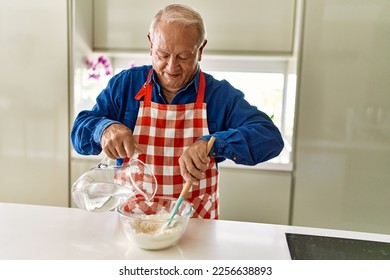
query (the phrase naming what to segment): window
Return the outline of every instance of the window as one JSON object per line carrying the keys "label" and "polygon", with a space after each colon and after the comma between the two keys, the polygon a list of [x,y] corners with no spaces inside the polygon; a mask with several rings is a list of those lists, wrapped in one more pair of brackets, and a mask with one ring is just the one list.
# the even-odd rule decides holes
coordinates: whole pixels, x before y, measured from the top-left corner
{"label": "window", "polygon": [[207,72],[213,75],[216,79],[220,80],[224,79],[228,81],[236,88],[240,89],[245,95],[246,100],[253,105],[254,105],[260,110],[268,114],[279,127],[281,127],[282,110],[282,106],[280,106],[283,102],[284,75],[280,73],[256,73],[234,72],[212,71]]}

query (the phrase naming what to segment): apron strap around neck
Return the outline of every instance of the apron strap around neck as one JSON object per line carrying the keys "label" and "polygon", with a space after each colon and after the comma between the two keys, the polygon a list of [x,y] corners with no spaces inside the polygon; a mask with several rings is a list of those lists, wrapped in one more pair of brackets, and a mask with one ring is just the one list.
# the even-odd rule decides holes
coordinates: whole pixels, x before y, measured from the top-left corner
{"label": "apron strap around neck", "polygon": [[[151,102],[152,91],[153,89],[153,84],[151,80],[151,76],[153,72],[153,68],[152,67],[149,71],[147,78],[145,82],[135,97],[136,100],[140,100],[141,98],[145,96],[145,101],[150,102]],[[149,93],[151,94],[146,94]]]}
{"label": "apron strap around neck", "polygon": [[198,105],[202,105],[204,101],[204,97],[206,85],[205,77],[202,71],[200,69],[199,80],[199,84],[197,96],[196,103]]}

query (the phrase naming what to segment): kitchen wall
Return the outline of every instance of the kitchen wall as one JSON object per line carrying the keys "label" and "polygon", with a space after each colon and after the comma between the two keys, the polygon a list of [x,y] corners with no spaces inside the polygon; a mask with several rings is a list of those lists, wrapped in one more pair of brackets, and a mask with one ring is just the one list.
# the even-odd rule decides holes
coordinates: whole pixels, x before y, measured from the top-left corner
{"label": "kitchen wall", "polygon": [[68,1],[64,0],[16,0],[14,1],[0,1],[0,122],[0,202],[10,202],[65,206],[69,205],[69,111],[68,100],[69,96],[68,63]]}

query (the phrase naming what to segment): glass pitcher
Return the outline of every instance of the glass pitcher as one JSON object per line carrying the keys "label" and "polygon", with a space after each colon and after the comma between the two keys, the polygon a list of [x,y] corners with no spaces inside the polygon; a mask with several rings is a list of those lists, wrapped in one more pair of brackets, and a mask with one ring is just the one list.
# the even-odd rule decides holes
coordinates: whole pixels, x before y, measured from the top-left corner
{"label": "glass pitcher", "polygon": [[121,165],[117,165],[115,160],[111,160],[107,156],[99,164],[82,175],[72,186],[72,196],[77,206],[81,209],[93,212],[103,212],[115,209],[119,205],[132,196],[142,195],[147,200],[151,200],[154,196],[157,190],[157,182],[155,176],[148,166],[136,158],[133,158],[128,162]]}

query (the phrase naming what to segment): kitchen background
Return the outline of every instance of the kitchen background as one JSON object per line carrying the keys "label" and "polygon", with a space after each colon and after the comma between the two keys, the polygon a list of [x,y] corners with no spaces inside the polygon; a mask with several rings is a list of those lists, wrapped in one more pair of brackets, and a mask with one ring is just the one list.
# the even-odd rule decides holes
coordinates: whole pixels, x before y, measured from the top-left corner
{"label": "kitchen background", "polygon": [[[248,99],[272,117],[282,132],[287,145],[278,158],[254,167],[246,167],[227,162],[221,165],[221,219],[364,231],[390,234],[390,0],[212,0],[189,0],[177,2],[191,5],[203,15],[206,23],[209,41],[201,64],[204,71],[226,79],[246,93]],[[0,167],[1,173],[0,202],[36,204],[71,207],[73,203],[69,192],[72,184],[81,174],[98,163],[100,156],[82,156],[75,154],[70,144],[69,134],[75,115],[84,108],[88,108],[112,75],[125,68],[149,63],[147,34],[150,20],[158,9],[173,1],[107,0],[0,0]]]}

